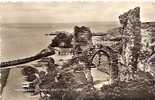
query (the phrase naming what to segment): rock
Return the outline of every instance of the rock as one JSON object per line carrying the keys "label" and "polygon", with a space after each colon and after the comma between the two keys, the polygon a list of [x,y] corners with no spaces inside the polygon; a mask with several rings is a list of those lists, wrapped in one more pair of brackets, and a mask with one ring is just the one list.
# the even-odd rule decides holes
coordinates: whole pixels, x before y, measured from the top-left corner
{"label": "rock", "polygon": [[74,37],[70,34],[66,32],[60,32],[58,33],[57,33],[56,37],[53,39],[51,45],[50,43],[50,47],[58,47],[67,48],[71,48],[72,46],[71,41],[72,43],[72,37]]}
{"label": "rock", "polygon": [[[136,74],[140,77],[136,79],[138,80],[132,80],[128,82],[125,82],[121,81],[117,83],[119,84],[109,85],[105,86],[105,85],[101,88],[102,92],[106,95],[101,95],[105,97],[101,97],[107,100],[130,100],[131,97],[132,99],[133,100],[153,100],[154,96],[155,98],[154,91],[154,82],[153,77],[148,73],[144,72],[140,72]],[[114,98],[116,99],[111,99]]]}

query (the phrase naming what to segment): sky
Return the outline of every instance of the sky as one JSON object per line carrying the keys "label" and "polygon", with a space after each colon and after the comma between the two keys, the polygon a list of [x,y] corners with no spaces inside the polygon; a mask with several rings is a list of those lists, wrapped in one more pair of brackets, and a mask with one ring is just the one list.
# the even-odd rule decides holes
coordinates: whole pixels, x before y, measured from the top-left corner
{"label": "sky", "polygon": [[136,1],[138,2],[63,2],[59,3],[54,2],[42,3],[24,3],[20,2],[16,3],[0,3],[0,22],[3,23],[65,23],[84,22],[95,22],[114,21],[118,21],[118,16],[123,13],[137,6],[139,6],[141,9],[141,20],[142,22],[151,21],[155,21],[155,2],[140,2]]}

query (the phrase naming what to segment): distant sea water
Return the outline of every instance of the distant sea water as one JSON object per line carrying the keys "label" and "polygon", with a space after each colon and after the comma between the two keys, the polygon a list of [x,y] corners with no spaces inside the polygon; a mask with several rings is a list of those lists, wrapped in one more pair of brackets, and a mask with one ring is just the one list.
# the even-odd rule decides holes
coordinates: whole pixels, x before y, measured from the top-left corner
{"label": "distant sea water", "polygon": [[54,24],[44,23],[27,23],[29,24],[21,23],[2,24],[1,23],[0,29],[1,47],[1,61],[15,60],[16,59],[27,57],[34,55],[41,51],[43,49],[47,47],[53,37],[51,36],[45,36],[45,34],[46,34],[57,31],[66,31],[72,33],[73,33],[75,24],[76,25],[81,26],[83,25],[89,27],[90,27],[91,31],[94,32],[105,32],[110,29],[115,28],[119,26],[116,22],[91,22],[87,23],[65,23],[58,23]]}

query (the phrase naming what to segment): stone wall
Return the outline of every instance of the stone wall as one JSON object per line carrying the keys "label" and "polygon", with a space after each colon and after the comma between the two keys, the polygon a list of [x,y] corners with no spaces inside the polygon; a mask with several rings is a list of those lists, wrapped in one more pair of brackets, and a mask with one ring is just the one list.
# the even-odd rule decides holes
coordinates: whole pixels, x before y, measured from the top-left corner
{"label": "stone wall", "polygon": [[123,46],[123,50],[122,55],[124,62],[124,64],[131,73],[135,73],[136,69],[137,71],[138,60],[140,52],[141,46],[141,28],[140,13],[140,9],[141,8],[137,7],[133,9],[132,9],[125,13],[119,16],[119,18],[122,28],[121,34],[123,38],[122,40]]}
{"label": "stone wall", "polygon": [[83,51],[88,48],[90,48],[88,47],[93,45],[92,38],[92,33],[90,29],[88,28],[90,27],[80,26],[82,27],[76,26],[74,27],[73,42],[73,47],[74,49],[77,48],[78,45],[82,50]]}
{"label": "stone wall", "polygon": [[150,22],[145,22],[141,24],[141,37],[142,35],[141,41],[141,45],[140,56],[139,61],[138,68],[142,69],[141,70],[146,72],[147,70],[147,72],[150,71],[150,67],[148,61],[148,60],[150,57],[152,53],[152,50],[150,44],[151,46],[151,41],[152,35],[151,37],[152,33],[151,31],[152,29],[152,24],[154,23]]}
{"label": "stone wall", "polygon": [[147,40],[148,44],[149,43],[148,47],[146,47],[149,52],[149,55],[145,56],[148,64],[149,64],[147,67],[149,72],[154,76],[155,79],[155,22],[146,22],[141,25],[143,25],[142,29],[145,30],[143,29],[147,30],[144,32],[147,33],[149,37]]}

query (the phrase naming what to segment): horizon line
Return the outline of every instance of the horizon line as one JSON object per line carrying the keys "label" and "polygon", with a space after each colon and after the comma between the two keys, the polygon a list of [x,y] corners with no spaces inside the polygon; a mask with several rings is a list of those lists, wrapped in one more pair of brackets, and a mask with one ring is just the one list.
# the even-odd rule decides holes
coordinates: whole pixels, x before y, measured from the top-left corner
{"label": "horizon line", "polygon": [[72,23],[70,24],[77,23],[97,23],[110,22],[119,22],[117,21],[88,21],[84,22],[8,22],[4,23],[6,22],[0,23],[1,24],[45,24],[49,23],[50,24],[62,24],[65,23],[63,24],[68,23]]}

